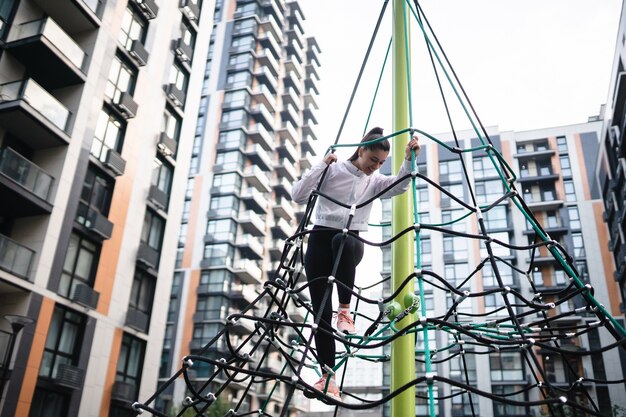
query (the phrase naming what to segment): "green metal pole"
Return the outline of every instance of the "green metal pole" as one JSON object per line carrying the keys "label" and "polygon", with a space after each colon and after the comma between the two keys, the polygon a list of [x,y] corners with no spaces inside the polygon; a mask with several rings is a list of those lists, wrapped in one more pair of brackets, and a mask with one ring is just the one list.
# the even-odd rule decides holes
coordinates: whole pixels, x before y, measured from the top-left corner
{"label": "green metal pole", "polygon": [[[406,7],[402,7],[405,0],[393,0],[393,36],[392,54],[393,74],[392,78],[393,90],[393,132],[409,127],[408,94],[408,86],[407,67],[410,68],[410,56],[406,56],[409,49],[405,43],[409,41],[409,21]],[[391,388],[392,392],[409,382],[415,378],[415,333],[410,333],[393,341],[391,349]],[[414,272],[414,251],[413,234],[407,233],[392,244],[392,280],[394,291],[398,288],[406,277]],[[412,208],[409,192],[392,198],[392,232],[394,236],[413,224]],[[391,417],[397,417],[415,416],[415,388],[414,386],[391,399]],[[393,138],[393,172],[398,173],[405,156],[404,150],[409,139],[409,133]],[[395,299],[402,305],[405,294],[414,292],[414,285],[412,281]],[[398,329],[404,328],[413,322],[413,315],[409,315],[397,324]]]}

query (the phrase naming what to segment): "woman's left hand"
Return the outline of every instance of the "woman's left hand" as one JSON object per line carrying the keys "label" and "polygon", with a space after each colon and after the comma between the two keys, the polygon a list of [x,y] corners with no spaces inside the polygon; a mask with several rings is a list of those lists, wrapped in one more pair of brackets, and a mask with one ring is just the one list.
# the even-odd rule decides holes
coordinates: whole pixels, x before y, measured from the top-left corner
{"label": "woman's left hand", "polygon": [[406,147],[405,154],[405,159],[409,161],[411,160],[411,151],[414,150],[415,152],[415,156],[419,155],[420,149],[418,138],[415,134],[410,141],[408,143]]}

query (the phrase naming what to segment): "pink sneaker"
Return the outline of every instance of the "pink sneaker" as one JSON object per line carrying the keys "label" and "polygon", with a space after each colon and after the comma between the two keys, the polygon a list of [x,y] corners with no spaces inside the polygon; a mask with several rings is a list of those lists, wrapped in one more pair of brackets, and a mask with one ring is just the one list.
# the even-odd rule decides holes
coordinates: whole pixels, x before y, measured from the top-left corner
{"label": "pink sneaker", "polygon": [[328,374],[324,374],[314,385],[314,388],[319,391],[320,391],[336,401],[342,401],[340,393],[338,388],[333,377],[329,378]]}
{"label": "pink sneaker", "polygon": [[339,311],[337,314],[337,330],[342,333],[353,335],[357,333],[355,328],[354,321],[352,317],[349,312]]}

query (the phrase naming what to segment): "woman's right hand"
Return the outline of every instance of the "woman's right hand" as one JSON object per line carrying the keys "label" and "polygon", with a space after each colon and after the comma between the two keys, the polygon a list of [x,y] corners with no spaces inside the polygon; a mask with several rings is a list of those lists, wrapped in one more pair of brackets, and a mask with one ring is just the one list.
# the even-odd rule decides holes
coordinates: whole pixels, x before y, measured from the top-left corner
{"label": "woman's right hand", "polygon": [[329,165],[337,161],[337,157],[334,153],[330,153],[325,156],[323,161],[328,165]]}

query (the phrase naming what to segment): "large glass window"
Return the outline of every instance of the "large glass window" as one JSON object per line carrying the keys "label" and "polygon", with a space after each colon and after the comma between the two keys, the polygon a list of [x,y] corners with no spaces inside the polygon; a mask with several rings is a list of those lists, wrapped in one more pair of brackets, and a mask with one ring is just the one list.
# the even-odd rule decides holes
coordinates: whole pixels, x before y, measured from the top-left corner
{"label": "large glass window", "polygon": [[571,177],[572,175],[571,165],[570,163],[569,156],[567,155],[561,155],[560,157],[561,169],[561,174],[565,177]]}
{"label": "large glass window", "polygon": [[238,151],[232,151],[230,152],[226,152],[218,153],[216,156],[215,166],[220,166],[222,170],[227,171],[235,170],[239,170],[243,169],[244,163],[244,159],[242,154]]}
{"label": "large glass window", "polygon": [[95,275],[99,253],[99,246],[92,242],[74,233],[70,237],[68,248],[65,259],[59,287],[59,293],[64,296],[71,297],[77,285],[81,283],[86,285],[91,286]]}
{"label": "large glass window", "polygon": [[248,105],[250,102],[250,95],[244,90],[238,90],[234,91],[229,91],[224,95],[223,106],[234,107],[239,107]]}
{"label": "large glass window", "polygon": [[82,336],[84,332],[85,320],[85,316],[56,304],[53,314],[51,323],[48,332],[41,365],[39,369],[39,375],[51,378],[57,378],[59,367],[62,365],[77,366],[82,343]]}
{"label": "large glass window", "polygon": [[502,182],[499,178],[494,180],[482,181],[476,182],[476,199],[479,204],[490,204],[496,201],[504,195],[504,190]]}
{"label": "large glass window", "polygon": [[165,222],[160,216],[148,209],[145,214],[141,238],[141,242],[146,244],[160,253],[161,248]]}
{"label": "large glass window", "polygon": [[574,232],[573,234],[572,232],[573,256],[576,258],[583,258],[586,256],[585,253],[585,249],[584,244],[583,237],[581,232]]}
{"label": "large glass window", "polygon": [[194,50],[197,35],[195,31],[187,21],[186,19],[181,19],[181,38],[185,44],[189,46],[192,51]]}
{"label": "large glass window", "polygon": [[108,149],[110,149],[120,154],[121,152],[123,141],[125,124],[118,118],[103,108],[100,112],[96,127],[95,133],[91,148],[91,154],[103,162],[106,161]]}
{"label": "large glass window", "polygon": [[235,130],[220,132],[218,140],[219,144],[225,148],[223,149],[236,149],[241,147],[245,145],[246,141],[246,137],[243,131],[239,129]]}
{"label": "large glass window", "polygon": [[514,352],[501,352],[499,353],[492,353],[489,357],[490,361],[491,377],[492,381],[516,381],[524,379],[522,358],[520,353]]}
{"label": "large glass window", "polygon": [[122,341],[121,349],[116,371],[116,381],[126,382],[135,388],[135,395],[136,395],[141,382],[141,374],[143,367],[145,348],[145,341],[142,340],[128,334],[124,334]]}
{"label": "large glass window", "polygon": [[172,66],[170,73],[170,77],[169,80],[170,84],[175,84],[178,89],[183,92],[186,92],[188,83],[189,76],[186,70],[181,66],[175,62]]}
{"label": "large glass window", "polygon": [[251,68],[253,64],[254,59],[252,54],[248,52],[245,53],[230,55],[228,62],[229,68],[233,70],[243,70]]}
{"label": "large glass window", "polygon": [[231,49],[235,52],[242,52],[247,51],[253,48],[255,40],[254,36],[250,35],[244,35],[246,36],[241,36],[233,38],[231,45]]}
{"label": "large glass window", "polygon": [[233,279],[232,274],[228,271],[224,269],[219,270],[203,271],[200,278],[200,285],[206,286],[207,291],[212,292],[225,293],[229,292],[230,286]]}
{"label": "large glass window", "polygon": [[[464,202],[464,188],[463,184],[459,183],[450,184],[445,187],[449,193]],[[460,204],[447,195],[442,192],[441,195],[441,201],[440,203],[442,208],[453,206],[459,206]]]}
{"label": "large glass window", "polygon": [[252,19],[244,19],[235,21],[233,33],[237,35],[250,34],[255,34],[257,30],[258,25],[255,19],[251,18]]}
{"label": "large glass window", "polygon": [[462,165],[460,160],[453,160],[449,161],[439,161],[439,168],[440,178],[442,182],[453,182],[462,181],[463,177]]}
{"label": "large glass window", "polygon": [[[499,287],[495,274],[492,267],[491,262],[487,261],[482,269],[483,287]],[[503,285],[515,285],[513,274],[513,270],[507,265],[499,261],[496,261],[496,265],[498,269],[498,272],[503,283]]]}
{"label": "large glass window", "polygon": [[563,183],[565,195],[565,200],[569,202],[576,201],[576,195],[573,181],[571,180],[564,180]]}
{"label": "large glass window", "polygon": [[227,75],[226,84],[231,88],[244,87],[249,85],[251,82],[251,76],[250,72],[246,71],[239,71],[237,72],[230,73]]}
{"label": "large glass window", "polygon": [[218,323],[195,323],[193,330],[193,339],[201,344],[206,344],[220,331],[223,326]]}
{"label": "large glass window", "polygon": [[[493,242],[491,245],[492,253],[496,256],[504,257],[511,256],[511,250],[508,248],[499,244],[500,243]],[[495,233],[490,233],[490,237],[499,241],[505,244],[509,244],[510,237],[508,232],[499,232]],[[486,258],[489,255],[484,240],[480,240],[480,254],[482,258]]]}
{"label": "large glass window", "polygon": [[507,212],[507,207],[498,205],[492,208],[488,211],[484,212],[484,222],[487,229],[502,229],[508,227]]}
{"label": "large glass window", "polygon": [[154,277],[140,270],[136,270],[133,281],[129,303],[129,307],[143,313],[149,317],[151,313],[153,302],[155,287],[156,283]]}
{"label": "large glass window", "polygon": [[238,193],[241,189],[241,185],[242,181],[241,176],[236,173],[229,173],[225,174],[215,175],[213,179],[213,187],[219,188],[219,193]]}
{"label": "large glass window", "polygon": [[497,176],[497,172],[496,168],[491,160],[489,156],[484,156],[477,158],[473,158],[474,179],[481,179],[483,178]]}
{"label": "large glass window", "polygon": [[569,228],[573,230],[581,229],[581,225],[579,212],[577,206],[567,206],[569,221]]}
{"label": "large glass window", "polygon": [[221,219],[219,220],[209,220],[207,224],[207,233],[214,239],[218,241],[228,241],[232,242],[235,238],[237,224],[233,220],[229,219]]}
{"label": "large glass window", "polygon": [[460,289],[466,289],[470,287],[471,281],[464,282],[463,286],[459,286],[468,278],[469,272],[467,263],[458,263],[456,264],[446,264],[444,267],[444,278],[452,285]]}
{"label": "large glass window", "polygon": [[[103,215],[108,216],[113,190],[113,183],[108,179],[103,177],[90,166],[87,171],[81,192],[81,204],[91,208],[95,209]],[[85,217],[78,217],[77,220],[84,225]]]}
{"label": "large glass window", "polygon": [[169,197],[171,189],[172,180],[174,172],[172,166],[159,157],[155,157],[153,161],[153,173],[151,181],[151,184],[155,186]]}
{"label": "large glass window", "polygon": [[558,136],[556,139],[557,144],[557,148],[559,152],[567,152],[567,141],[565,136]]}
{"label": "large glass window", "polygon": [[227,216],[236,216],[239,210],[240,200],[232,195],[227,195],[225,196],[216,196],[211,199],[210,207],[211,215],[216,217]]}
{"label": "large glass window", "polygon": [[130,7],[127,7],[122,18],[122,24],[118,39],[119,41],[127,50],[131,50],[132,41],[137,40],[144,44],[147,27],[147,23],[141,18],[139,14],[134,12]]}
{"label": "large glass window", "polygon": [[220,128],[229,129],[234,129],[242,127],[247,125],[248,118],[247,113],[243,110],[235,110],[231,111],[223,111],[221,119],[221,124]]}
{"label": "large glass window", "polygon": [[105,89],[105,96],[116,103],[119,102],[121,93],[126,92],[132,95],[134,91],[135,84],[137,76],[137,72],[120,57],[116,55],[113,60]]}
{"label": "large glass window", "polygon": [[449,257],[456,261],[467,260],[468,256],[468,250],[467,239],[463,237],[446,236],[443,238],[444,256]]}
{"label": "large glass window", "polygon": [[[526,401],[524,393],[524,386],[520,385],[492,385],[492,393],[499,396],[506,396],[507,399],[522,402]],[[507,404],[493,400],[494,417],[503,417],[524,416],[528,415],[526,411],[526,407]]]}
{"label": "large glass window", "polygon": [[207,245],[206,244],[204,252],[204,258],[209,260],[209,266],[232,266],[234,255],[234,247],[226,243],[219,244]]}
{"label": "large glass window", "polygon": [[181,121],[179,117],[175,115],[173,111],[166,107],[164,113],[162,123],[162,131],[170,138],[178,142],[180,131]]}
{"label": "large glass window", "polygon": [[222,320],[226,318],[228,314],[228,308],[229,302],[225,297],[217,296],[199,296],[197,303],[196,312],[200,314],[203,320]]}

